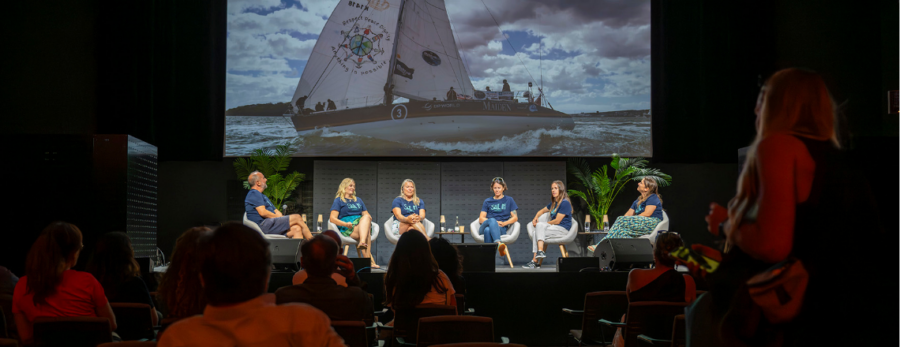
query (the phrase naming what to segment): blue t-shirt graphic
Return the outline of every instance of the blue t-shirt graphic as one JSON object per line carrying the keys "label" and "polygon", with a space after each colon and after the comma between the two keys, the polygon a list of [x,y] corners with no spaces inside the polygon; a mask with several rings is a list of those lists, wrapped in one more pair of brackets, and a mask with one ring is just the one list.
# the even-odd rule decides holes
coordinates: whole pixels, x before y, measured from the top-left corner
{"label": "blue t-shirt graphic", "polygon": [[556,209],[552,209],[552,203],[547,205],[546,208],[551,211],[550,220],[555,220],[558,214],[562,214],[565,215],[561,221],[559,225],[567,230],[571,228],[572,224],[571,220],[572,212],[572,208],[571,203],[567,200],[562,200]]}
{"label": "blue t-shirt graphic", "polygon": [[258,224],[259,224],[265,219],[260,216],[256,209],[259,206],[265,206],[265,209],[274,214],[276,208],[267,197],[257,190],[251,189],[248,193],[245,199],[245,210],[248,219]]}
{"label": "blue t-shirt graphic", "polygon": [[352,216],[361,215],[363,211],[367,211],[365,204],[361,198],[357,197],[355,201],[349,199],[345,202],[340,199],[342,198],[335,198],[335,199],[332,205],[331,210],[339,211],[338,219],[348,216]]}
{"label": "blue t-shirt graphic", "polygon": [[394,208],[400,208],[402,216],[406,217],[412,214],[418,214],[420,210],[425,210],[424,200],[420,198],[417,206],[414,201],[408,201],[402,197],[398,197],[393,200],[391,210],[393,211]]}
{"label": "blue t-shirt graphic", "polygon": [[654,217],[663,220],[662,213],[662,204],[657,195],[652,193],[644,202],[639,205],[637,198],[633,203],[631,207],[635,212],[635,215],[639,215],[645,211],[647,205],[652,205],[656,206],[656,208],[650,217]]}
{"label": "blue t-shirt graphic", "polygon": [[499,222],[509,220],[511,217],[511,212],[517,210],[518,208],[513,198],[509,196],[505,196],[502,198],[496,200],[492,197],[485,199],[481,211],[486,212],[486,219],[494,218]]}

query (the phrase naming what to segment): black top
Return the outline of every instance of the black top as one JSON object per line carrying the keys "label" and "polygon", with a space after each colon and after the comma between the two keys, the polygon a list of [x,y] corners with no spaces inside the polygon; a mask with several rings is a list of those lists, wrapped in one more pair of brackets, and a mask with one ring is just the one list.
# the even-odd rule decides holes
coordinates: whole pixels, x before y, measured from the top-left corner
{"label": "black top", "polygon": [[347,321],[362,321],[370,322],[374,320],[374,306],[368,294],[360,288],[353,286],[345,287],[339,286],[332,278],[318,278],[310,276],[303,284],[282,287],[275,292],[277,304],[293,302],[305,303],[313,306],[327,314],[332,321],[342,320]]}
{"label": "black top", "polygon": [[655,279],[646,285],[636,290],[629,292],[628,297],[630,302],[643,301],[685,302],[685,281],[683,275],[673,269],[671,269],[662,273]]}
{"label": "black top", "polygon": [[131,277],[118,285],[114,293],[106,293],[109,302],[120,303],[133,303],[148,304],[151,308],[155,307],[147,287],[144,281],[139,277]]}

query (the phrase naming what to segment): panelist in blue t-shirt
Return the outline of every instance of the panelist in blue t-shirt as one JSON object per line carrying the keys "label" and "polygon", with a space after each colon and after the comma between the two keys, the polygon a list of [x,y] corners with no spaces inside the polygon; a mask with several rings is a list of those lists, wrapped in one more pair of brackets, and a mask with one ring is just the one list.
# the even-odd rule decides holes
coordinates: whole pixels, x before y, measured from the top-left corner
{"label": "panelist in blue t-shirt", "polygon": [[[616,220],[605,238],[635,238],[644,235],[650,234],[662,220],[662,201],[658,193],[658,186],[656,181],[651,178],[644,178],[638,184],[637,190],[641,195],[635,200],[626,214],[616,219]],[[589,251],[593,252],[598,244],[587,247]]]}
{"label": "panelist in blue t-shirt", "polygon": [[[528,229],[533,232],[532,238],[534,255],[532,260],[527,264],[523,265],[523,268],[532,268],[540,267],[542,262],[539,259],[545,258],[548,244],[544,241],[564,238],[568,234],[569,230],[572,226],[572,205],[566,190],[565,185],[561,180],[552,181],[551,188],[551,195],[550,204],[538,211]],[[548,221],[545,222],[539,221],[539,218],[546,213],[550,214]]]}
{"label": "panelist in blue t-shirt", "polygon": [[513,198],[503,194],[507,189],[507,185],[502,177],[495,177],[491,183],[491,188],[494,196],[485,199],[478,219],[480,224],[479,233],[484,235],[484,243],[498,243],[498,247],[500,255],[505,255],[506,251],[506,245],[501,242],[501,235],[506,234],[508,227],[518,220],[517,213],[517,206]]}
{"label": "panelist in blue t-shirt", "polygon": [[336,225],[343,236],[352,238],[357,241],[357,250],[361,252],[362,257],[370,259],[372,268],[380,268],[371,257],[371,253],[368,248],[371,241],[371,232],[372,218],[366,208],[365,204],[361,198],[357,197],[356,192],[355,181],[351,178],[345,178],[340,184],[331,208],[330,218],[330,222]]}
{"label": "panelist in blue t-shirt", "polygon": [[405,179],[401,185],[401,194],[392,201],[392,212],[394,216],[394,227],[400,236],[410,229],[419,231],[428,238],[427,232],[422,222],[425,218],[426,211],[424,201],[417,196],[415,184],[412,179]]}
{"label": "panelist in blue t-shirt", "polygon": [[290,238],[304,238],[308,240],[312,238],[311,232],[299,214],[293,214],[284,216],[263,193],[267,188],[267,179],[260,171],[254,171],[249,175],[248,180],[251,188],[245,199],[245,210],[247,219],[257,224],[265,234],[282,234]]}

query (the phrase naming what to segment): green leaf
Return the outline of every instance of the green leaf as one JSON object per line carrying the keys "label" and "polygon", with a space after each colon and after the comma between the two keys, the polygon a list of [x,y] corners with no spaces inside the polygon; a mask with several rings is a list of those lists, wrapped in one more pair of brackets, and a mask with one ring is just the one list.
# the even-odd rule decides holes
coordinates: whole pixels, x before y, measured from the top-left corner
{"label": "green leaf", "polygon": [[671,176],[662,172],[657,169],[647,168],[642,168],[635,171],[631,179],[635,181],[640,181],[646,178],[654,179],[659,187],[665,187],[670,185],[672,180]]}

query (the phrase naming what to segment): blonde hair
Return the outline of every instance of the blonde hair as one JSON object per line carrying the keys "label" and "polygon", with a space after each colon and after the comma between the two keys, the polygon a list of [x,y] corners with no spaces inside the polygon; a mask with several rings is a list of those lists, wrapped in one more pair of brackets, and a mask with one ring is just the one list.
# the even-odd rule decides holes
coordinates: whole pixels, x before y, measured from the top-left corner
{"label": "blonde hair", "polygon": [[738,181],[737,195],[728,203],[729,225],[730,232],[735,231],[742,223],[749,212],[755,208],[758,196],[759,177],[757,155],[757,146],[766,138],[775,134],[786,134],[823,141],[829,140],[839,148],[835,127],[835,116],[836,106],[822,78],[813,71],[794,68],[779,70],[767,80],[762,90],[764,94],[761,106],[759,130],[747,153],[746,163]]}
{"label": "blonde hair", "polygon": [[419,205],[420,201],[418,197],[417,196],[417,191],[415,188],[415,182],[411,179],[405,179],[402,183],[401,185],[401,189],[400,194],[398,197],[405,198],[404,189],[404,187],[407,182],[412,183],[414,188],[413,197],[413,201],[415,205]]}
{"label": "blonde hair", "polygon": [[[552,182],[552,184],[556,184],[560,192],[557,199],[552,198],[552,192],[551,195],[551,204],[556,203],[558,207],[560,203],[564,200],[570,201],[570,205],[571,204],[565,185],[561,180],[556,180]],[[553,207],[552,205],[550,206]]]}
{"label": "blonde hair", "polygon": [[[355,183],[355,181],[351,178],[347,178],[343,179],[339,186],[338,190],[335,196],[335,198],[340,198],[342,202],[346,202],[346,200],[344,196],[344,192],[351,182]],[[352,195],[352,200],[356,202],[357,198],[356,192],[355,189]]]}
{"label": "blonde hair", "polygon": [[[658,199],[661,203],[663,202],[661,196],[658,192],[658,185],[655,180],[651,178],[645,177],[641,181],[649,190],[647,197],[648,199],[651,194],[656,194]],[[643,194],[638,196],[638,204],[643,203],[646,199]]]}

